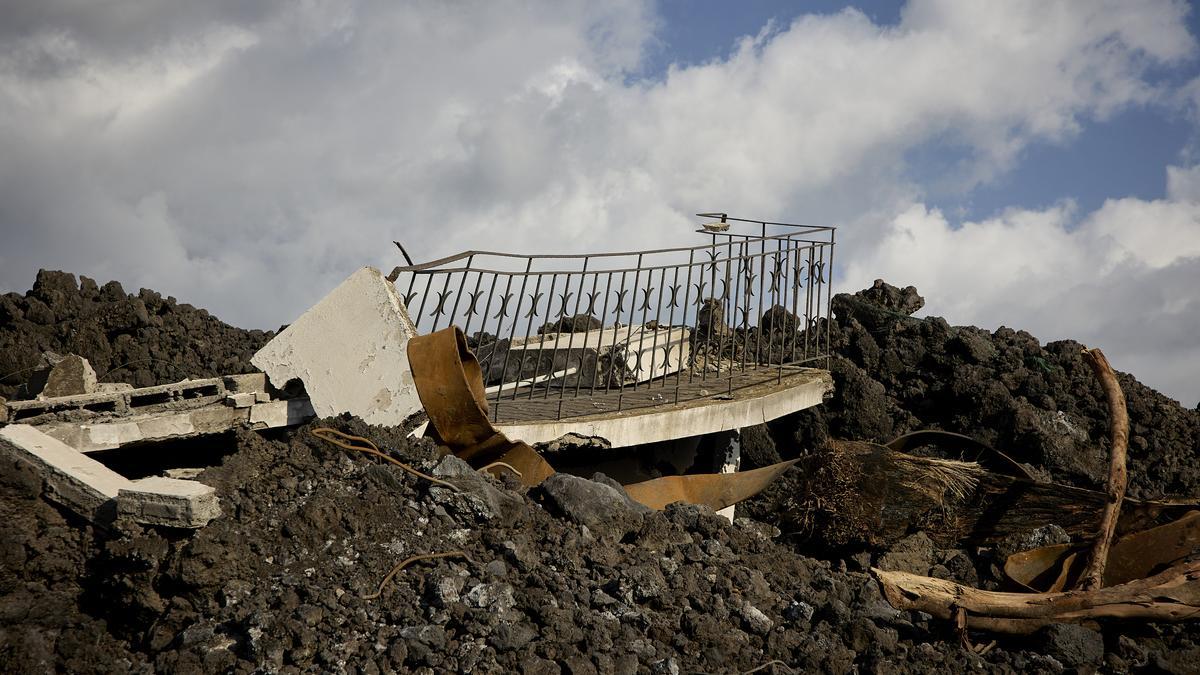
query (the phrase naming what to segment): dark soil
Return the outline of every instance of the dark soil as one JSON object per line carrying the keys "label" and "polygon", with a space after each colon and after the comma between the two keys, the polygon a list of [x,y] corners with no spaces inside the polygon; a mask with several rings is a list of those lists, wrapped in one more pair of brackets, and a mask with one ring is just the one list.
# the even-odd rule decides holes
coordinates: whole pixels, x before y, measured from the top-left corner
{"label": "dark soil", "polygon": [[[963,649],[948,626],[922,613],[893,611],[865,571],[874,563],[990,587],[997,583],[994,550],[940,550],[921,532],[882,550],[813,551],[802,538],[759,521],[780,521],[771,509],[786,481],[742,510],[757,517],[730,524],[703,507],[678,507],[650,514],[625,503],[607,483],[563,476],[552,486],[530,490],[477,475],[453,458],[440,459],[428,441],[409,441],[396,431],[341,418],[267,435],[240,431],[233,452],[199,478],[218,490],[224,515],[196,533],[117,522],[110,530],[97,529],[41,498],[39,480],[26,466],[0,461],[0,663],[13,672],[333,672],[742,673],[779,660],[758,672],[1092,672],[1194,672],[1200,657],[1200,631],[1188,625],[1055,626],[1029,638],[1005,638],[982,658]],[[1096,487],[1104,464],[1107,424],[1102,395],[1073,342],[1040,345],[1032,336],[1004,328],[992,333],[908,316],[915,291],[888,305],[888,288],[878,287],[873,298],[838,296],[834,329],[836,397],[824,406],[746,433],[747,464],[814,450],[828,435],[884,441],[907,430],[934,426],[979,436],[1056,480]],[[95,353],[69,347],[71,337],[92,325],[114,361],[117,341],[160,357],[202,375],[241,370],[267,334],[239,331],[170,301],[154,306],[163,326],[106,323],[100,310],[79,300],[55,300],[54,321],[36,324],[12,294],[0,298],[0,353],[21,340],[41,340],[29,350],[77,351],[105,370]],[[1200,470],[1193,466],[1199,415],[1122,375],[1134,428],[1130,470],[1134,495],[1200,494]],[[394,455],[461,487],[458,493],[310,436],[320,424],[369,437]],[[377,599],[368,599],[396,563],[412,555],[454,551],[464,556],[417,562],[394,576]],[[1061,537],[1047,530],[1004,544],[1011,551]],[[113,310],[137,298],[114,293],[112,300],[87,300]],[[144,375],[164,382],[178,377],[148,368]]]}

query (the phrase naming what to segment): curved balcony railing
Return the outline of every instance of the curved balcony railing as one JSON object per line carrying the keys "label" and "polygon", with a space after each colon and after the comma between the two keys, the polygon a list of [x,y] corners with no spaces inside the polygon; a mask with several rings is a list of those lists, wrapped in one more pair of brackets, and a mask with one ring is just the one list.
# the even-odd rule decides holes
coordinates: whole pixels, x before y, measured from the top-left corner
{"label": "curved balcony railing", "polygon": [[697,214],[707,220],[696,231],[707,240],[701,245],[615,253],[539,255],[468,251],[434,261],[398,267],[388,276],[398,289],[419,332],[427,333],[455,323],[463,330],[481,363],[495,419],[507,401],[543,401],[540,415],[559,418],[719,395],[786,375],[804,367],[827,366],[830,341],[829,317],[835,228],[743,219],[720,214]]}

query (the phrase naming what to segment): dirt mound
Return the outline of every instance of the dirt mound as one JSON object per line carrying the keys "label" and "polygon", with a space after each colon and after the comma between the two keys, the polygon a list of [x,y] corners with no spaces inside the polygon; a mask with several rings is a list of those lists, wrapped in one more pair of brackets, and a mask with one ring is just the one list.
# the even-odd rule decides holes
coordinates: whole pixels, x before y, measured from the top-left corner
{"label": "dirt mound", "polygon": [[[1095,489],[1103,484],[1108,458],[1108,414],[1102,388],[1081,356],[1082,344],[1067,340],[1043,345],[1029,333],[1004,327],[991,332],[970,326],[951,326],[941,317],[914,318],[908,314],[924,303],[912,287],[902,290],[879,281],[871,290],[834,296],[832,338],[836,354],[830,363],[836,386],[833,399],[823,405],[771,424],[774,437],[794,439],[796,449],[817,448],[829,437],[886,442],[908,431],[931,428],[967,434],[987,443],[1056,481]],[[1200,410],[1189,409],[1121,372],[1117,377],[1126,396],[1131,425],[1129,453],[1130,497],[1200,496],[1200,465],[1193,460],[1200,445]]]}
{"label": "dirt mound", "polygon": [[[217,488],[227,515],[192,534],[120,523],[109,533],[65,523],[63,514],[37,498],[36,484],[0,494],[2,509],[21,518],[5,523],[5,539],[37,550],[31,561],[14,560],[3,582],[0,658],[20,670],[286,671],[290,669],[374,672],[411,670],[501,672],[741,672],[775,659],[807,671],[844,672],[856,664],[873,669],[917,658],[931,666],[965,668],[974,657],[945,643],[928,655],[902,637],[925,632],[909,615],[891,610],[866,574],[833,570],[829,563],[798,556],[772,539],[778,531],[748,520],[732,525],[706,508],[681,506],[646,514],[630,505],[612,532],[582,525],[595,482],[563,475],[552,499],[544,488],[525,492],[476,474],[455,458],[436,460],[431,444],[400,439],[394,431],[341,419],[317,422],[272,440],[248,431],[237,436],[238,450],[199,478]],[[457,492],[317,440],[308,429],[323,424],[371,438],[402,461],[412,462],[462,488]],[[463,556],[419,563],[396,574],[377,599],[368,599],[396,562],[413,555],[461,551]],[[3,467],[6,483],[29,483],[28,475],[10,464]]]}
{"label": "dirt mound", "polygon": [[42,352],[74,353],[87,358],[103,382],[126,382],[135,386],[149,386],[191,378],[253,372],[248,358],[272,337],[272,333],[256,330],[242,330],[223,323],[205,311],[144,288],[136,295],[127,295],[119,283],[112,280],[102,286],[90,279],[63,272],[40,270],[32,289],[26,294],[8,293],[0,296],[0,397],[16,399],[29,397],[25,385],[32,371],[42,363]]}

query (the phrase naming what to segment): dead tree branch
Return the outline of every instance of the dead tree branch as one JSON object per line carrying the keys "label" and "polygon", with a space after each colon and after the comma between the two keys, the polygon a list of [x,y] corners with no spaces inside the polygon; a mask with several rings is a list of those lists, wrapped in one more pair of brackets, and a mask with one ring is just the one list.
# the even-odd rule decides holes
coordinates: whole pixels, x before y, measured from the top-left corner
{"label": "dead tree branch", "polygon": [[1129,422],[1125,399],[1112,368],[1100,348],[1084,349],[1083,354],[1099,380],[1106,395],[1109,410],[1111,447],[1110,454],[1110,466],[1107,485],[1108,502],[1104,508],[1099,535],[1094,544],[1090,559],[1077,587],[1082,590],[1093,590],[1101,588],[1106,564],[1127,486],[1128,478],[1126,463],[1129,429]]}

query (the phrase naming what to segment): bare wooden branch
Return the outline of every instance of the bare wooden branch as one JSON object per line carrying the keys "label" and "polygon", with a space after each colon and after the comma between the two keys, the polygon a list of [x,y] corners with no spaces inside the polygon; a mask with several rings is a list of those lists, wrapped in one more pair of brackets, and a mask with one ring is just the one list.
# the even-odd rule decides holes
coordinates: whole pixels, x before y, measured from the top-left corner
{"label": "bare wooden branch", "polygon": [[1125,398],[1110,364],[1099,348],[1084,349],[1083,354],[1099,380],[1107,398],[1110,420],[1110,435],[1111,441],[1110,464],[1107,488],[1108,502],[1105,506],[1097,539],[1094,544],[1088,564],[1078,586],[1082,590],[1092,590],[1102,588],[1104,573],[1128,481],[1126,461],[1129,430],[1129,422]]}
{"label": "bare wooden branch", "polygon": [[986,591],[968,587],[949,581],[901,572],[872,569],[889,603],[898,609],[923,611],[943,619],[954,619],[959,611],[965,611],[968,627],[1008,633],[1026,634],[1053,623],[1081,623],[1107,618],[1170,622],[1200,618],[1200,561],[1191,561],[1172,567],[1154,576],[1124,584],[1088,591],[1034,594]]}

